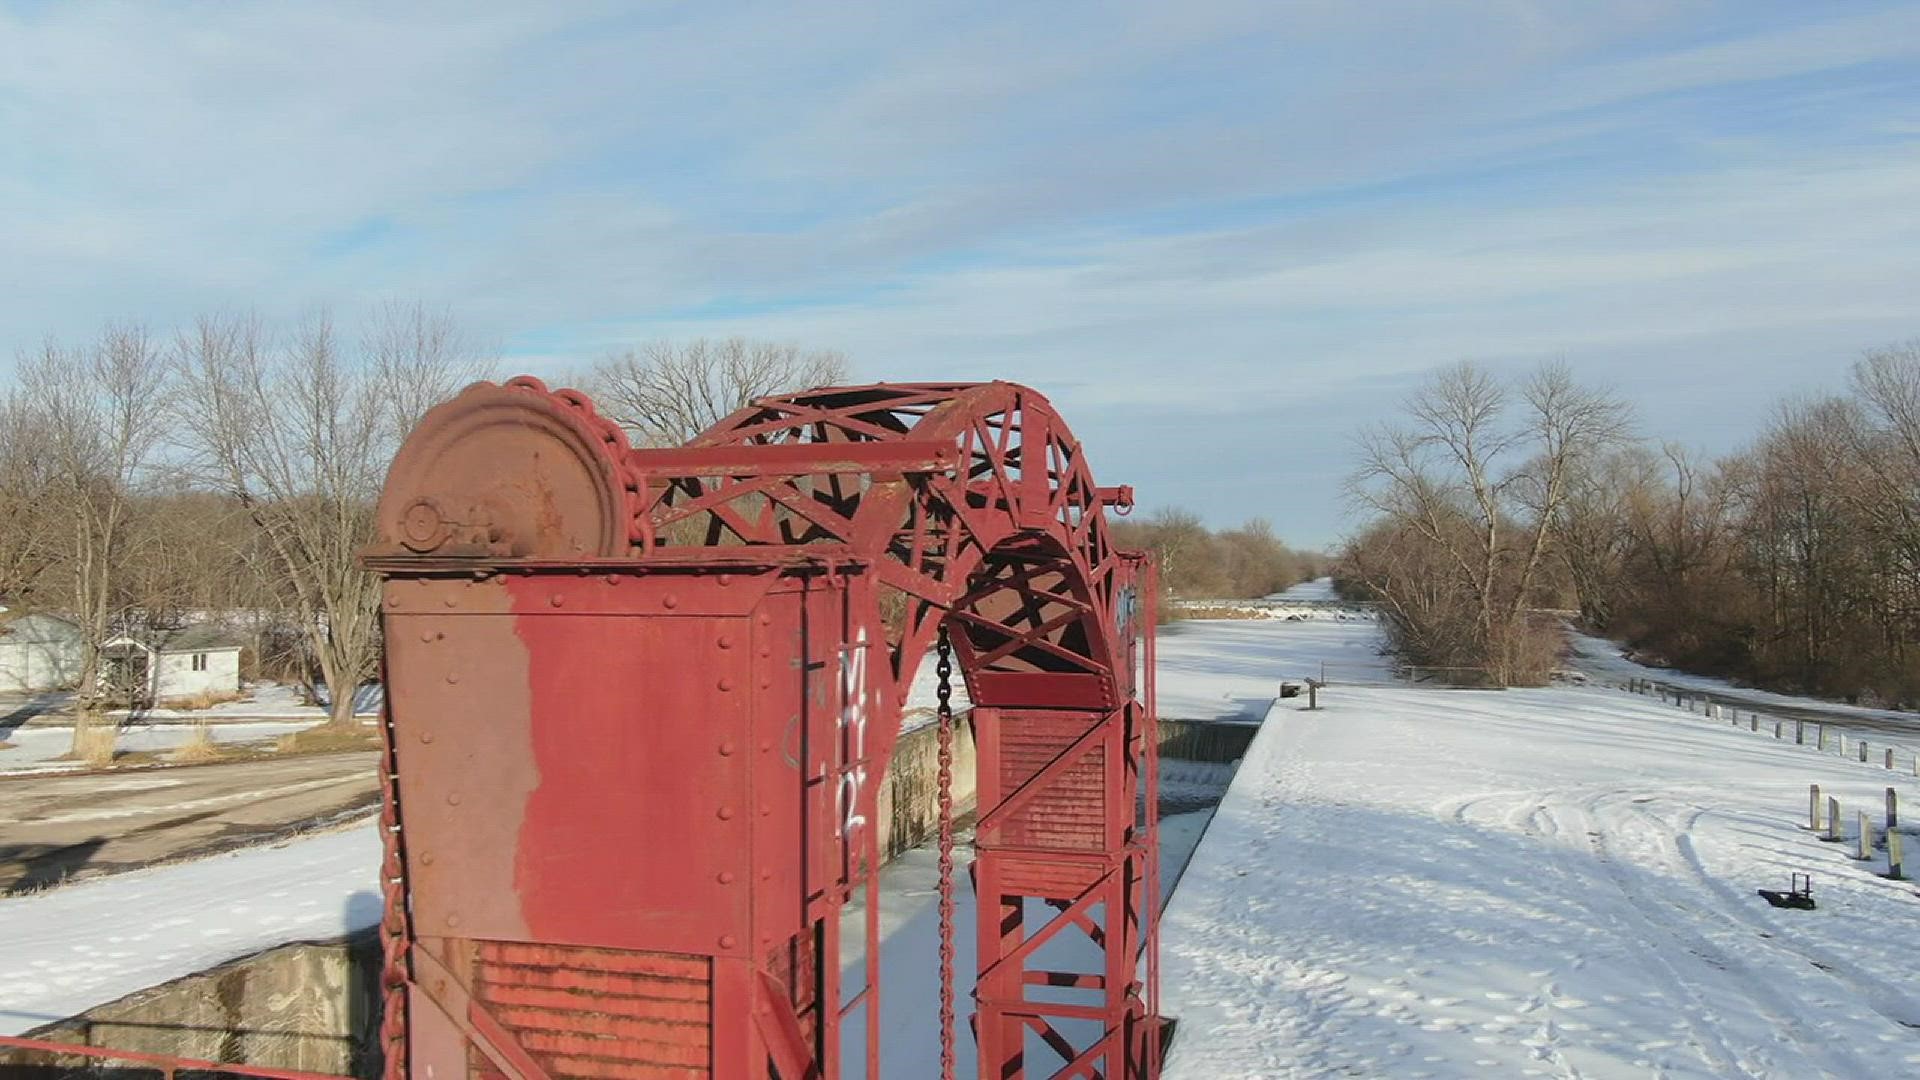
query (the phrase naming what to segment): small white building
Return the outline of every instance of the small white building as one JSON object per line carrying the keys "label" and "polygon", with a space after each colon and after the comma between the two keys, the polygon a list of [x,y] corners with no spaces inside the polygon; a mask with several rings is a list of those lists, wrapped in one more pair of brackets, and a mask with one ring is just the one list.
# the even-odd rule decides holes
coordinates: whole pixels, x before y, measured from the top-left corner
{"label": "small white building", "polygon": [[197,626],[158,632],[144,639],[122,636],[111,640],[102,648],[102,683],[113,693],[125,693],[136,687],[143,687],[145,700],[159,704],[175,699],[204,695],[225,696],[240,692],[240,643],[218,627]]}
{"label": "small white building", "polygon": [[27,692],[53,690],[72,686],[79,676],[83,647],[82,635],[76,624],[60,616],[42,613],[16,613],[0,607],[0,692]]}

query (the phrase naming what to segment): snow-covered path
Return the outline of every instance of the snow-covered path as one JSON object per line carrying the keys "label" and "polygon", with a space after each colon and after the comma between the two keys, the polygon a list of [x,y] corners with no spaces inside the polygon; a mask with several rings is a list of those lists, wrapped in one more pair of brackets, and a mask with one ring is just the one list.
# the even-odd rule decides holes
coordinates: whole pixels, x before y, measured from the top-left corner
{"label": "snow-covered path", "polygon": [[[1704,721],[1647,699],[1595,688],[1486,692],[1336,688],[1313,714],[1284,701],[1270,715],[1176,894],[1164,927],[1165,1011],[1180,1020],[1169,1080],[1226,1077],[1920,1077],[1920,1004],[1904,950],[1920,912],[1913,885],[1879,879],[1885,858],[1862,864],[1805,830],[1808,783],[1875,817],[1890,783],[1910,802],[1920,797],[1913,780]],[[1813,874],[1818,912],[1773,910],[1754,890],[1785,887],[1791,871]]]}
{"label": "snow-covered path", "polygon": [[1737,685],[1725,679],[1644,665],[1628,658],[1619,643],[1569,629],[1568,636],[1575,668],[1611,681],[1642,679],[1697,694],[1722,704],[1735,704],[1775,716],[1806,719],[1842,729],[1887,738],[1906,748],[1920,747],[1920,714],[1865,707],[1839,702],[1816,700]]}

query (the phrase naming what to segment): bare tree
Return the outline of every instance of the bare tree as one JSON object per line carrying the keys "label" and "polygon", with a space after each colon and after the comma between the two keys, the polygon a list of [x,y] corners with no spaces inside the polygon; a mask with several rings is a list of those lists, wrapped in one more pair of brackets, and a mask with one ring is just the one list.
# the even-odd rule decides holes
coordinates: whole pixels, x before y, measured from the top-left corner
{"label": "bare tree", "polygon": [[1654,459],[1638,445],[1578,463],[1570,476],[1567,493],[1554,524],[1554,545],[1573,589],[1584,622],[1597,630],[1606,628],[1622,583],[1622,571],[1633,544],[1629,510],[1656,484]]}
{"label": "bare tree", "polygon": [[848,366],[843,354],[827,351],[805,351],[792,344],[751,341],[735,337],[717,341],[701,339],[685,343],[656,342],[611,355],[594,367],[586,383],[601,412],[627,428],[642,446],[680,446],[757,397],[847,382]]}
{"label": "bare tree", "polygon": [[[52,446],[45,412],[17,389],[0,402],[0,520],[7,524],[0,532],[0,601],[32,600],[34,592],[48,580],[47,572],[56,565],[60,538],[67,530],[53,497],[55,486]],[[65,608],[67,599],[63,591],[57,591],[53,602]]]}
{"label": "bare tree", "polygon": [[1359,506],[1430,544],[1471,605],[1475,663],[1504,684],[1520,674],[1522,654],[1527,650],[1525,615],[1533,601],[1556,521],[1562,514],[1579,467],[1623,437],[1629,421],[1625,406],[1608,394],[1578,385],[1564,364],[1543,365],[1515,390],[1474,364],[1462,363],[1441,371],[1405,404],[1410,423],[1377,429],[1362,436],[1360,464],[1349,483],[1350,498]]}
{"label": "bare tree", "polygon": [[134,502],[140,490],[151,479],[165,411],[165,361],[146,330],[136,325],[112,326],[91,346],[65,347],[51,341],[20,365],[24,407],[35,415],[29,424],[44,441],[46,494],[64,526],[56,542],[58,587],[50,590],[75,619],[82,639],[74,752],[85,753],[102,698],[101,654],[108,639],[126,629],[137,602],[128,586],[127,566],[138,558]]}
{"label": "bare tree", "polygon": [[372,539],[374,504],[396,445],[427,406],[450,395],[478,366],[446,316],[415,305],[382,308],[356,349],[342,342],[330,318],[317,316],[282,338],[271,338],[254,318],[202,318],[175,343],[180,385],[179,426],[201,477],[238,501],[257,531],[256,569],[282,596],[330,695],[331,725],[352,724],[354,691],[372,675],[378,643],[377,580],[358,568],[357,552]]}

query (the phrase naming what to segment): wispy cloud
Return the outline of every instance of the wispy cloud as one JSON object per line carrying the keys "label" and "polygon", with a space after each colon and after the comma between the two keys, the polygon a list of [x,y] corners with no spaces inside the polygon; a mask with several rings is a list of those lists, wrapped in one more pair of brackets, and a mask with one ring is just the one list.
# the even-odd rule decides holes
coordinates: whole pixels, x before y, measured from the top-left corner
{"label": "wispy cloud", "polygon": [[1260,513],[1308,541],[1334,536],[1346,430],[1381,414],[1425,368],[1469,354],[1516,365],[1558,355],[1644,399],[1648,427],[1721,447],[1744,438],[1770,394],[1831,379],[1861,345],[1920,332],[1910,285],[1920,264],[1920,13],[1911,4],[1629,0],[1601,5],[1215,0],[1191,4],[849,5],[370,5],[0,4],[0,351],[129,316],[167,324],[203,308],[254,305],[271,314],[400,294],[444,301],[528,366],[569,366],[632,337],[743,331],[846,349],[869,378],[1012,377],[1041,385],[1066,407],[1106,475],[1140,480],[1150,502],[1188,502],[1220,521]]}

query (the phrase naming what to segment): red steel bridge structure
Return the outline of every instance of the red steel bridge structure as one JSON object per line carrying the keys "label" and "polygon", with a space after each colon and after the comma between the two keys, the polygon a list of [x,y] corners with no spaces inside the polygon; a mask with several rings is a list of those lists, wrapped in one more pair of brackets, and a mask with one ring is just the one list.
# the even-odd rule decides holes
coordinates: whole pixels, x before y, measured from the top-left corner
{"label": "red steel bridge structure", "polygon": [[[524,378],[475,385],[428,413],[397,454],[364,563],[382,577],[388,711],[384,762],[386,1063],[388,1077],[599,1077],[815,1080],[882,1076],[878,791],[898,735],[907,682],[931,649],[940,669],[940,943],[941,1015],[907,1020],[930,1028],[926,1061],[886,1061],[888,1075],[952,1077],[958,1040],[974,1040],[980,1080],[1146,1080],[1158,1076],[1165,1033],[1157,1005],[1157,854],[1152,563],[1110,543],[1108,513],[1131,508],[1131,489],[1096,486],[1080,445],[1043,395],[1016,384],[879,384],[759,398],[678,449],[639,449],[583,395]],[[978,766],[973,848],[975,974],[971,1023],[955,1009],[956,834],[948,676],[955,665],[967,684]],[[864,900],[864,964],[843,972],[843,911]],[[296,1076],[285,1071],[199,1065],[236,1074]]]}

